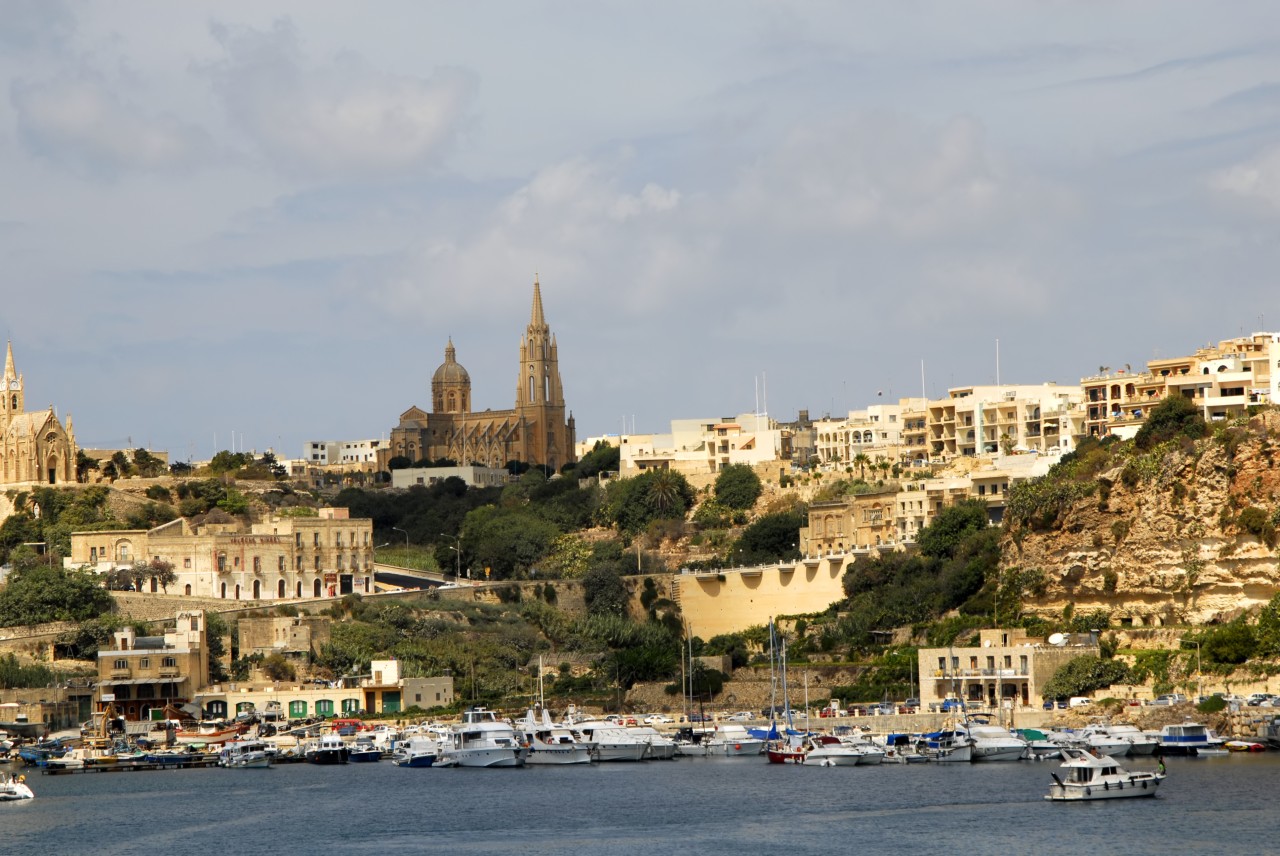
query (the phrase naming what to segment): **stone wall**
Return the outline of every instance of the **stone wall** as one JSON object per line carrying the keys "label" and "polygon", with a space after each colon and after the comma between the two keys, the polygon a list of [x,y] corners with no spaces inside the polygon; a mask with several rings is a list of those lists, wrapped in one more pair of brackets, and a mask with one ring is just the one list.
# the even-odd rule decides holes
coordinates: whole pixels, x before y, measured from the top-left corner
{"label": "stone wall", "polygon": [[677,575],[673,578],[674,596],[693,634],[705,639],[721,634],[739,632],[753,626],[766,625],[773,616],[823,612],[832,604],[843,599],[843,560],[839,557],[802,560],[791,564]]}

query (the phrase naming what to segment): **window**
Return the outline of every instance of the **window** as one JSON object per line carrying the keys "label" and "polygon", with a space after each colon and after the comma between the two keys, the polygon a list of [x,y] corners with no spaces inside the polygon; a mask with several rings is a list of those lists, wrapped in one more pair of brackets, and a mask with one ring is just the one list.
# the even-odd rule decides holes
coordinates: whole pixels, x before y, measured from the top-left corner
{"label": "window", "polygon": [[128,661],[122,658],[114,660],[113,669],[119,670],[123,670],[128,669]]}
{"label": "window", "polygon": [[191,557],[185,557],[183,561],[183,568],[191,568]]}
{"label": "window", "polygon": [[307,714],[307,701],[289,701],[289,718],[304,718]]}
{"label": "window", "polygon": [[162,668],[176,668],[176,658],[172,657],[164,657],[162,660]]}
{"label": "window", "polygon": [[316,531],[313,535],[313,544],[316,548],[320,546],[320,533]]}
{"label": "window", "polygon": [[315,713],[319,716],[332,716],[334,712],[334,701],[327,699],[320,699],[315,702]]}
{"label": "window", "polygon": [[226,553],[219,553],[217,559],[217,568],[219,572],[224,572],[227,570],[226,563]]}
{"label": "window", "polygon": [[261,561],[260,557],[255,556],[253,559],[253,573],[261,573]]}
{"label": "window", "polygon": [[235,568],[239,568],[241,563],[239,555],[238,556],[233,557],[233,565]]}
{"label": "window", "polygon": [[282,554],[278,558],[278,572],[285,572],[285,558]]}
{"label": "window", "polygon": [[149,658],[144,657],[140,659],[139,664],[140,669],[150,669],[150,663]]}
{"label": "window", "polygon": [[314,569],[318,571],[321,565],[320,557],[316,556],[314,560]]}
{"label": "window", "polygon": [[303,568],[303,557],[300,555],[296,557],[296,570],[301,571]]}

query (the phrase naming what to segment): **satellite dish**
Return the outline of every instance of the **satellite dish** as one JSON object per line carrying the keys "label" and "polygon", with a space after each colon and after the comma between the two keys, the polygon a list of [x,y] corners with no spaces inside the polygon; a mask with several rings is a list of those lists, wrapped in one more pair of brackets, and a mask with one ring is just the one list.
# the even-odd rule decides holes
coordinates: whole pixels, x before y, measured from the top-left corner
{"label": "satellite dish", "polygon": [[1048,643],[1053,646],[1060,647],[1065,646],[1068,637],[1061,633],[1054,633],[1048,637]]}

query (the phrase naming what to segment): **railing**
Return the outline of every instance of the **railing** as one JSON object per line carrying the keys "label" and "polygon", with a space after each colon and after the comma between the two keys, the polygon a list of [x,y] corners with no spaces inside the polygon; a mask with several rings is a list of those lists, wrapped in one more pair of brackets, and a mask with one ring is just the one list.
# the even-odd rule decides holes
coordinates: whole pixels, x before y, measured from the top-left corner
{"label": "railing", "polygon": [[935,677],[941,679],[949,679],[967,677],[1027,677],[1031,674],[1029,669],[1006,668],[980,669],[967,668],[963,669],[935,670]]}
{"label": "railing", "polygon": [[131,670],[127,668],[125,669],[112,669],[109,674],[111,678],[128,679],[131,675]]}

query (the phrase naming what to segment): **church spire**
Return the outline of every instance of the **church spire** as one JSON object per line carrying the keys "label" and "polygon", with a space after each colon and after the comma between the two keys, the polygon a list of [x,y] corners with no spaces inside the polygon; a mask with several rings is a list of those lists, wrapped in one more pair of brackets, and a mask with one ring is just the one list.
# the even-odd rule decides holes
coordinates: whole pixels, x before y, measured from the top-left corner
{"label": "church spire", "polygon": [[11,340],[8,340],[6,359],[4,373],[4,379],[6,382],[18,379],[15,371]]}
{"label": "church spire", "polygon": [[534,330],[540,330],[546,327],[540,288],[539,278],[536,272],[535,277],[532,308],[531,315],[530,328]]}

